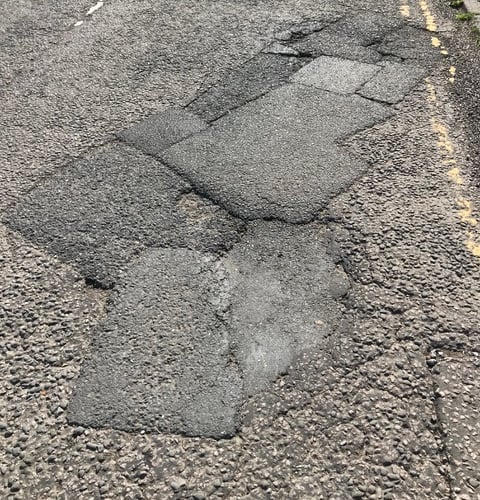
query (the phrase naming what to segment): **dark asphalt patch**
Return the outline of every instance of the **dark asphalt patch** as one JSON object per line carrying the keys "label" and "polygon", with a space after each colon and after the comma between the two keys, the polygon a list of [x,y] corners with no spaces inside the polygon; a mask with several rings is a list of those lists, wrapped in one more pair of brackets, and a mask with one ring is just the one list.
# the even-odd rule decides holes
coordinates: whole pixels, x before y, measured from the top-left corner
{"label": "dark asphalt patch", "polygon": [[439,51],[432,46],[431,41],[432,33],[409,26],[406,26],[398,30],[393,31],[387,35],[377,49],[379,53],[385,56],[394,56],[404,60],[412,60],[423,66],[428,67],[441,60],[442,56]]}
{"label": "dark asphalt patch", "polygon": [[338,324],[342,312],[335,299],[348,291],[348,279],[327,253],[329,240],[320,224],[294,226],[276,222],[254,222],[244,237],[224,259],[185,249],[149,250],[133,265],[114,292],[107,318],[95,338],[91,358],[84,366],[69,411],[70,422],[97,427],[113,427],[130,431],[138,430],[161,431],[217,437],[231,436],[239,426],[239,407],[246,396],[259,391],[287,369],[300,353],[319,346]]}
{"label": "dark asphalt patch", "polygon": [[237,238],[242,224],[211,203],[190,193],[190,186],[158,161],[124,145],[115,144],[87,159],[79,161],[69,166],[37,187],[17,205],[5,213],[4,221],[7,225],[35,243],[77,267],[84,276],[92,282],[108,287],[112,286],[132,258],[146,248],[152,246],[185,247],[214,252],[230,246]]}
{"label": "dark asphalt patch", "polygon": [[115,291],[106,321],[94,339],[92,359],[85,363],[69,409],[69,421],[96,427],[113,427],[130,431],[150,430],[220,437],[233,434],[237,425],[235,419],[242,392],[241,378],[235,364],[230,363],[230,349],[225,320],[229,301],[227,273],[217,258],[196,251],[183,249],[156,249],[147,251],[130,269]]}
{"label": "dark asphalt patch", "polygon": [[187,106],[187,110],[196,114],[207,121],[214,121],[229,111],[257,98],[269,90],[288,81],[289,77],[310,60],[308,59],[269,54],[259,54],[241,66],[235,71],[229,74],[225,80],[199,96]]}
{"label": "dark asphalt patch", "polygon": [[368,12],[342,18],[338,21],[330,25],[323,30],[323,33],[331,35],[347,37],[355,41],[358,45],[367,46],[380,42],[387,34],[402,27],[403,23],[401,18],[388,17],[381,15]]}
{"label": "dark asphalt patch", "polygon": [[123,130],[117,134],[119,138],[128,143],[137,147],[148,154],[155,155],[172,145],[192,135],[201,131],[207,127],[206,123],[196,116],[189,113],[182,109],[170,109],[154,115],[143,121],[128,128]]}
{"label": "dark asphalt patch", "polygon": [[376,45],[390,32],[402,26],[402,20],[369,13],[356,15],[350,18],[343,18],[327,26],[323,29],[292,40],[291,47],[302,54],[317,57],[323,55],[329,55],[369,63],[375,63],[381,60],[382,56],[376,51]]}

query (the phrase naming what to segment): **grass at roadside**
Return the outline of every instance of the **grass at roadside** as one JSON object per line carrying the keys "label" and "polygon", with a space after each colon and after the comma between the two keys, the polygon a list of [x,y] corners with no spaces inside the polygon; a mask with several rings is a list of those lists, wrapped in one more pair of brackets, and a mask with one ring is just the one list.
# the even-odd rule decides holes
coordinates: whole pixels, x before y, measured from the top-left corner
{"label": "grass at roadside", "polygon": [[460,21],[470,21],[475,18],[475,14],[468,12],[464,12],[466,13],[462,13],[456,14],[455,18]]}

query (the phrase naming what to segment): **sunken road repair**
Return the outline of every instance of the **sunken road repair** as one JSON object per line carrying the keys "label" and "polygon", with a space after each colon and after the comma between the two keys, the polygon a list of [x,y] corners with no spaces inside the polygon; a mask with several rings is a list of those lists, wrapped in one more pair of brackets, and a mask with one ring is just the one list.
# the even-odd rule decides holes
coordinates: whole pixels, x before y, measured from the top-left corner
{"label": "sunken road repair", "polygon": [[395,42],[409,30],[415,30],[415,41],[424,36],[421,31],[380,15],[361,15],[308,24],[276,34],[276,41],[184,107],[167,110],[118,133],[119,140],[66,168],[33,189],[22,201],[7,211],[3,222],[35,243],[76,267],[91,285],[112,289],[105,319],[99,327],[74,392],[68,412],[70,422],[88,426],[181,433],[194,436],[231,437],[241,425],[240,410],[245,401],[289,369],[301,353],[317,348],[340,324],[344,306],[339,299],[347,294],[350,282],[333,253],[328,229],[318,220],[333,198],[344,191],[367,170],[367,163],[341,146],[349,136],[393,117],[396,104],[428,74],[428,66],[417,50]]}

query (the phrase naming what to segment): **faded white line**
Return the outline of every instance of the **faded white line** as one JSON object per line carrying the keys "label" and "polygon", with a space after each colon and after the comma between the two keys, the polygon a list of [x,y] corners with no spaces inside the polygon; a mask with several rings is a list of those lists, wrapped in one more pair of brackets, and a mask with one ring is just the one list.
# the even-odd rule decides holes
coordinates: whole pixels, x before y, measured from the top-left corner
{"label": "faded white line", "polygon": [[102,1],[98,1],[94,6],[90,8],[86,14],[88,16],[92,15],[94,12],[101,8],[104,4],[104,2]]}
{"label": "faded white line", "polygon": [[[90,16],[94,13],[99,9],[104,6],[104,1],[98,1],[95,5],[90,8],[86,13],[85,16]],[[84,20],[80,20],[74,23],[74,27],[78,27],[84,24]]]}

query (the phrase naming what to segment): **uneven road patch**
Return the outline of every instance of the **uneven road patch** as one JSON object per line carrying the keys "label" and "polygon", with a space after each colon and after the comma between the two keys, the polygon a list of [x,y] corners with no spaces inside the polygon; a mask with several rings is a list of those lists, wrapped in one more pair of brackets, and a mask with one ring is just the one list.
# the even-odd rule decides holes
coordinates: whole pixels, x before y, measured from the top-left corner
{"label": "uneven road patch", "polygon": [[[115,289],[106,319],[94,341],[92,358],[83,369],[69,411],[70,421],[87,426],[112,426],[130,431],[149,430],[218,437],[233,435],[240,425],[239,409],[246,396],[258,392],[283,373],[302,352],[317,347],[333,332],[340,319],[340,309],[334,300],[348,292],[348,279],[327,254],[328,238],[319,224],[303,227],[272,222],[252,223],[244,237],[225,258],[185,249],[150,250],[137,260]],[[282,241],[282,248],[276,248],[278,241]]]}

